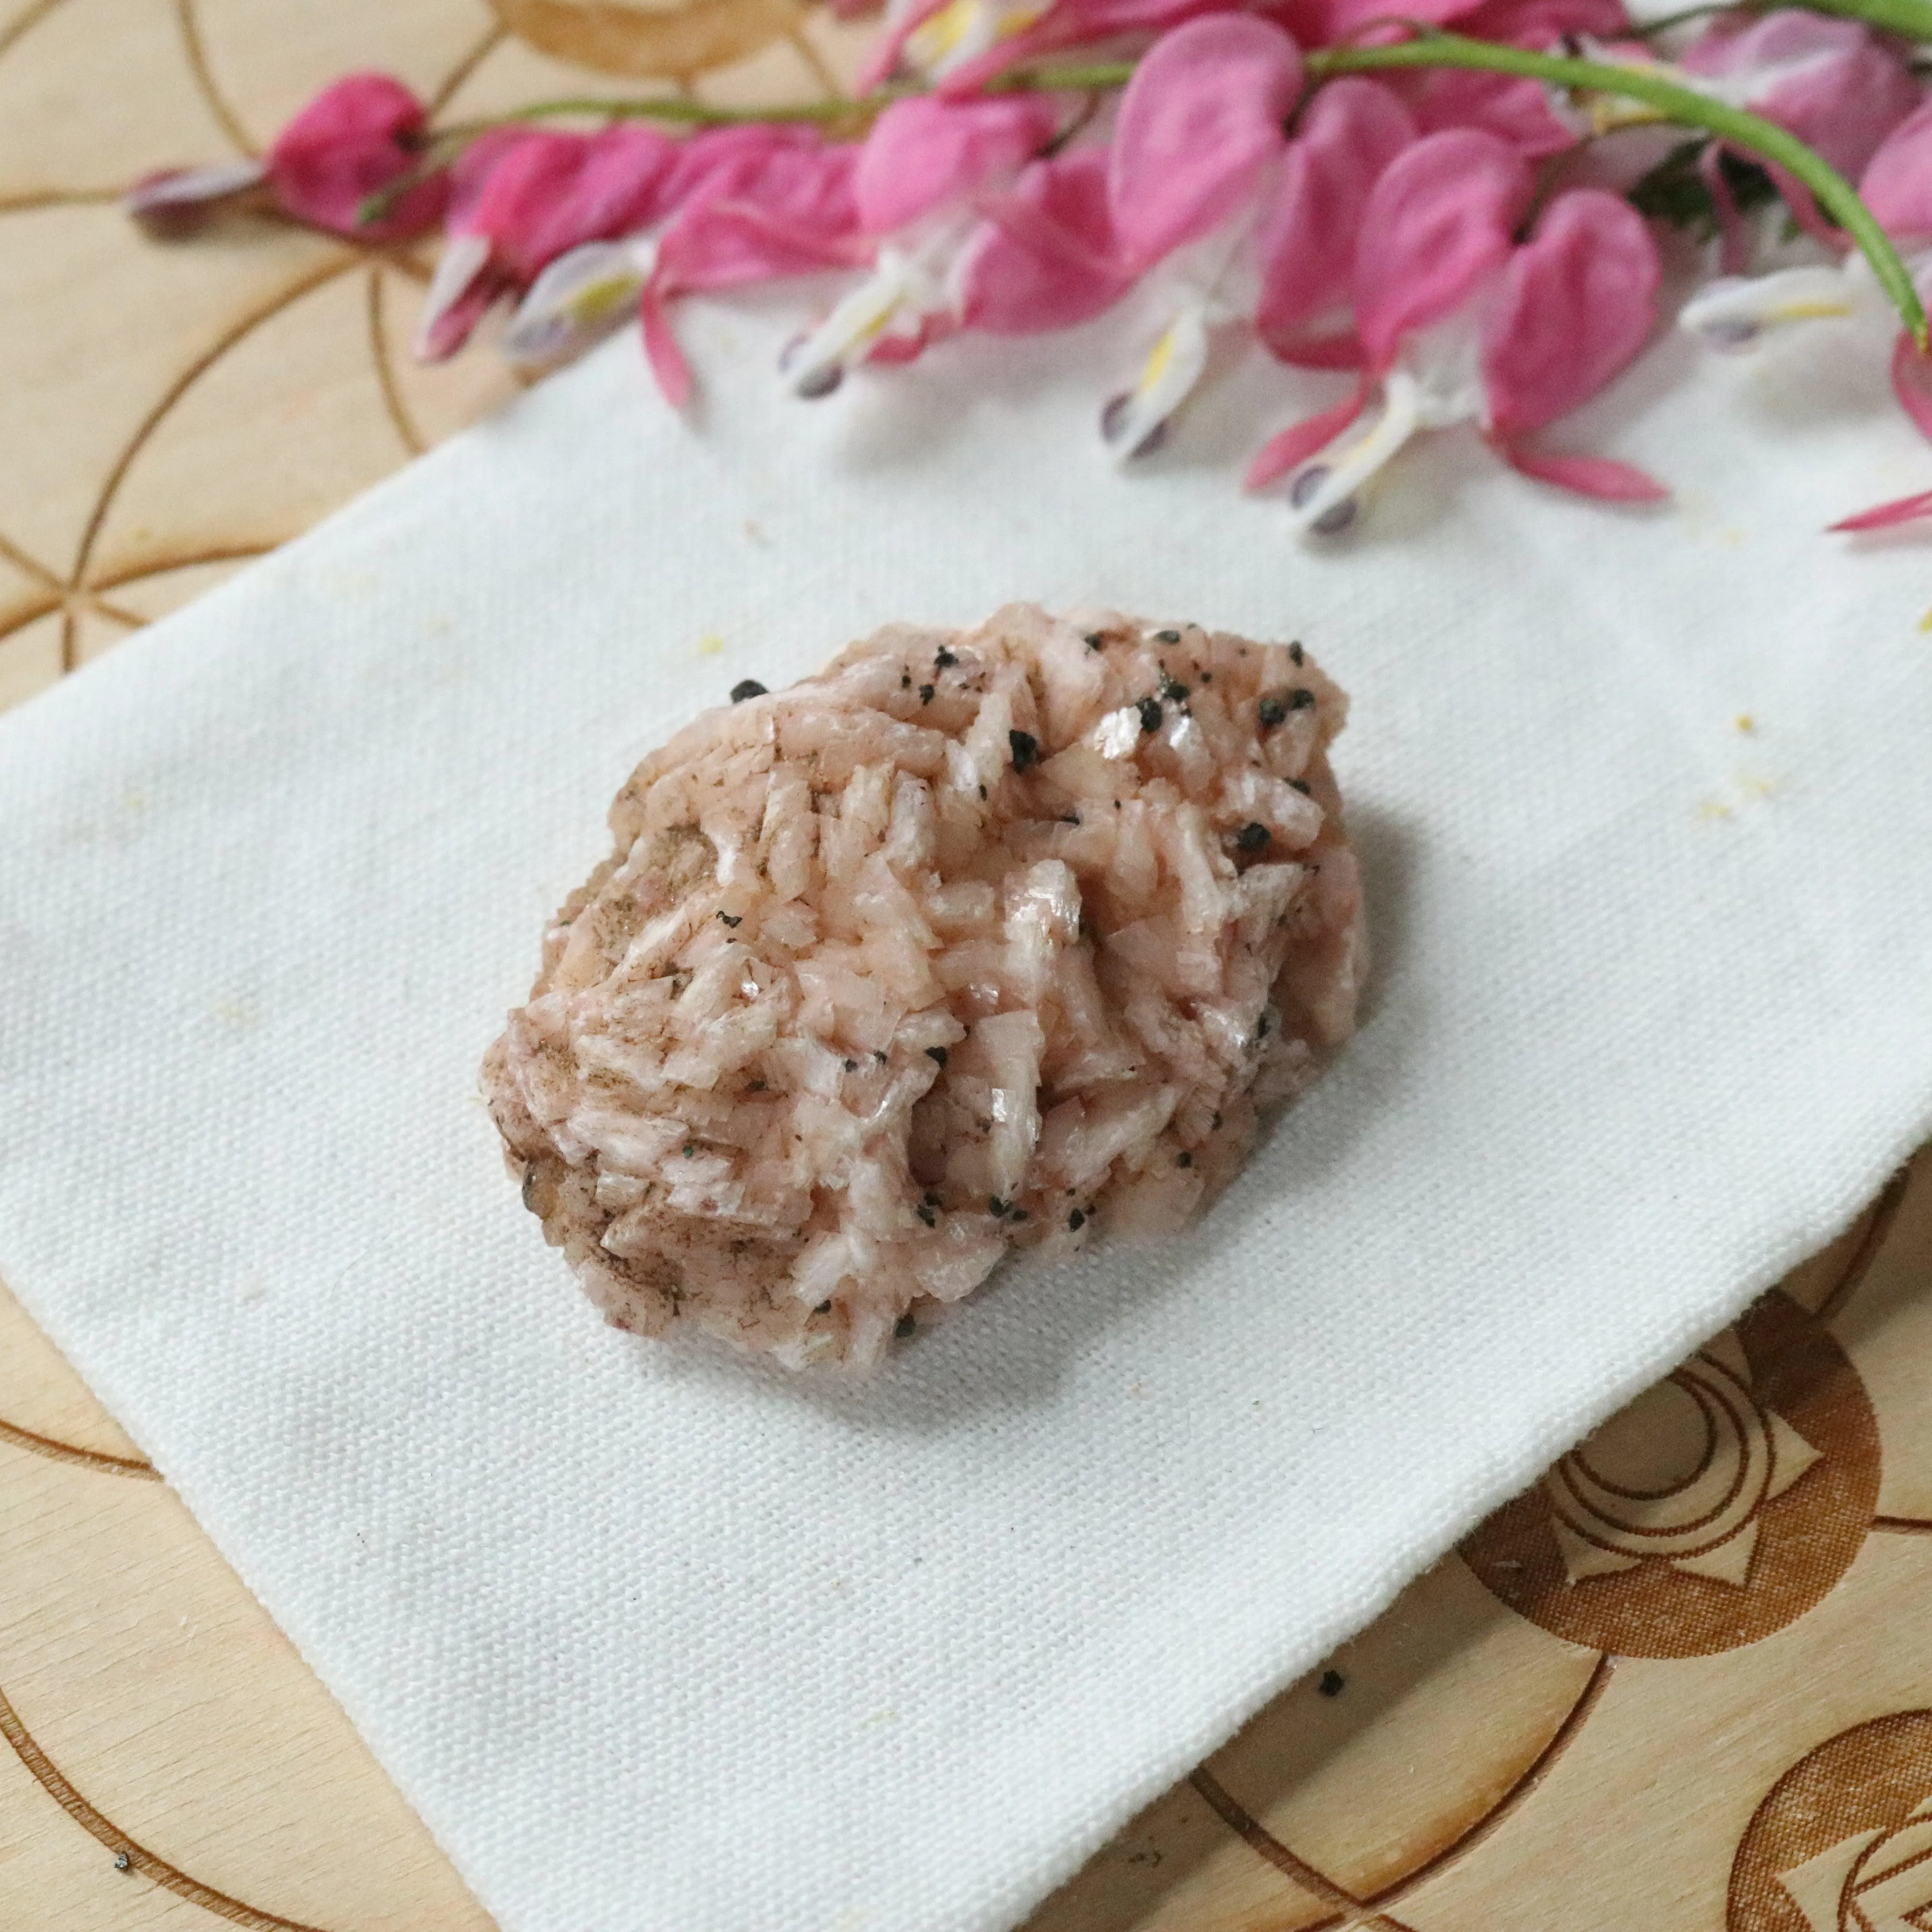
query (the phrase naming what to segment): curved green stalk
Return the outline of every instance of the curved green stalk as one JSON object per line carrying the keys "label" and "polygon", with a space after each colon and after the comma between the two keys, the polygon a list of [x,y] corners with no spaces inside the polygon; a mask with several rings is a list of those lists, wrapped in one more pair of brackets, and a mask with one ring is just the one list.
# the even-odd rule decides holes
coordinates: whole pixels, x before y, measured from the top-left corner
{"label": "curved green stalk", "polygon": [[859,100],[838,97],[784,106],[750,109],[716,107],[678,95],[645,100],[628,100],[590,97],[562,98],[528,104],[472,123],[455,124],[438,134],[467,138],[507,124],[561,117],[658,120],[701,127],[785,123],[834,123],[848,119],[867,118],[888,100],[910,90],[886,86]]}
{"label": "curved green stalk", "polygon": [[[1921,352],[1928,350],[1928,319],[1910,274],[1891,242],[1849,182],[1810,148],[1776,124],[1645,68],[1570,58],[1426,29],[1400,43],[1318,49],[1305,56],[1308,77],[1316,83],[1340,74],[1400,69],[1449,68],[1508,74],[1564,90],[1619,96],[1648,104],[1664,121],[1704,130],[1781,169],[1810,190],[1822,208],[1859,247]],[[908,83],[884,86],[859,101],[834,98],[782,108],[746,110],[716,108],[676,96],[644,101],[575,98],[533,104],[484,122],[464,124],[438,131],[437,146],[510,122],[565,116],[658,119],[705,127],[773,122],[830,124],[864,119],[891,100],[924,90]],[[990,91],[1045,90],[1089,92],[1124,86],[1133,75],[1132,62],[1017,70],[991,82]],[[1839,14],[1918,38],[1932,39],[1932,0],[1808,0],[1816,10]],[[372,214],[398,188],[394,184],[368,204]]]}
{"label": "curved green stalk", "polygon": [[1125,61],[1034,69],[1021,68],[998,76],[985,84],[988,92],[1042,89],[1072,92],[1100,91],[1124,86],[1132,76],[1136,63]]}
{"label": "curved green stalk", "polygon": [[[1304,56],[1307,75],[1316,82],[1340,74],[1394,69],[1455,68],[1497,72],[1534,79],[1559,88],[1618,95],[1645,102],[1671,122],[1705,130],[1732,146],[1748,151],[1784,170],[1812,192],[1822,208],[1858,245],[1918,348],[1928,347],[1928,316],[1909,273],[1891,242],[1848,182],[1809,147],[1774,124],[1641,68],[1574,58],[1424,29],[1403,42],[1368,46],[1338,46],[1316,50]],[[1123,86],[1132,74],[1131,62],[1038,69],[1005,77],[1004,86],[1073,89]],[[1832,0],[1834,8],[1845,11],[1896,8],[1921,10],[1932,22],[1932,0]]]}
{"label": "curved green stalk", "polygon": [[358,220],[365,224],[382,219],[404,195],[447,166],[469,142],[492,130],[508,124],[556,118],[659,120],[694,127],[724,127],[779,122],[828,125],[868,122],[881,106],[911,90],[889,86],[860,100],[835,98],[772,108],[738,110],[715,107],[679,96],[644,100],[566,98],[529,104],[481,120],[451,124],[435,131],[420,160],[407,172],[364,198],[358,208]]}

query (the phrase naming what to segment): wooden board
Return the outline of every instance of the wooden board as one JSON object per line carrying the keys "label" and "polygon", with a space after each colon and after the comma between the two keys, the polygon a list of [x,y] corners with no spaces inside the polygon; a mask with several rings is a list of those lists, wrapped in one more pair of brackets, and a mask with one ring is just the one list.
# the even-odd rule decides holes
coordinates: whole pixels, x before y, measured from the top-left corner
{"label": "wooden board", "polygon": [[[1038,1914],[1034,1932],[1862,1932],[1932,1923],[1932,1159],[1924,1160],[1830,1250],[1476,1533],[1391,1610],[1144,1815]],[[676,85],[731,99],[798,98],[849,69],[860,31],[785,0],[660,0],[593,16],[572,0],[0,0],[0,704],[16,702],[283,540],[508,393],[487,355],[424,372],[405,352],[428,270],[424,250],[367,250],[260,223],[170,250],[142,240],[111,205],[119,186],[149,169],[250,150],[323,81],[357,65],[389,67],[458,116],[552,95]],[[0,1925],[11,1932],[131,1932],[227,1922],[323,1932],[484,1932],[490,1923],[332,1702],[130,1443],[0,1289]]]}

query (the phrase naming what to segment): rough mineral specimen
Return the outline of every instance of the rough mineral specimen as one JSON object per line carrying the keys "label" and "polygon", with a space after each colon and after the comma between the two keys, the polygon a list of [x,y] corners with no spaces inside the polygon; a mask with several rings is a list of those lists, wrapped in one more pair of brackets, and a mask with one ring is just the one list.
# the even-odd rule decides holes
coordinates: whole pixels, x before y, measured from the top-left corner
{"label": "rough mineral specimen", "polygon": [[971,1293],[1012,1247],[1078,1248],[1100,1231],[1142,1235],[1179,1226],[1238,1171],[1264,1108],[1292,1096],[1352,1027],[1366,958],[1359,877],[1326,755],[1346,701],[1299,648],[1098,613],[1060,620],[1016,605],[966,633],[893,626],[849,649],[820,674],[776,694],[748,682],[644,760],[612,806],[614,850],[557,916],[533,992],[486,1059],[484,1087],[526,1200],[613,1324],[650,1335],[691,1326],[795,1365],[872,1366],[898,1334]]}

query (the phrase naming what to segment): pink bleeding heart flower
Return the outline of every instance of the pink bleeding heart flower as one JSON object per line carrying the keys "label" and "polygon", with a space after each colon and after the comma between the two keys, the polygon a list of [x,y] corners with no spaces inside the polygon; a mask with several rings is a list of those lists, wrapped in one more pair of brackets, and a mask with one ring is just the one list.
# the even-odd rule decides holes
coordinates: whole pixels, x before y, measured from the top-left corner
{"label": "pink bleeding heart flower", "polygon": [[[941,93],[959,96],[976,92],[1013,67],[1072,48],[1165,34],[1191,21],[1218,15],[1264,20],[1282,28],[1302,47],[1318,46],[1353,38],[1394,17],[1385,0],[1254,0],[1244,7],[1226,0],[890,0],[886,27],[860,77],[861,90],[870,89],[908,65],[935,84]],[[1470,10],[1471,0],[1412,0],[1396,11],[1402,21],[1442,26]],[[1611,0],[1551,0],[1551,4],[1605,8]]]}
{"label": "pink bleeding heart flower", "polygon": [[1464,307],[1508,258],[1512,232],[1529,208],[1534,179],[1520,158],[1494,136],[1468,129],[1442,132],[1418,140],[1397,158],[1376,183],[1366,205],[1353,274],[1358,330],[1371,374],[1378,374],[1392,366],[1406,338],[1448,319]]}
{"label": "pink bleeding heart flower", "polygon": [[486,310],[500,297],[528,290],[548,265],[581,246],[631,234],[645,227],[658,212],[661,191],[676,158],[677,143],[655,130],[625,122],[592,135],[496,130],[472,144],[458,162],[447,235],[418,327],[416,353],[425,362],[444,360],[464,344]]}
{"label": "pink bleeding heart flower", "polygon": [[[1923,435],[1932,439],[1932,358],[1918,350],[1909,335],[1901,332],[1896,338],[1892,362],[1892,383],[1900,404]],[[1844,519],[1828,526],[1835,532],[1858,533],[1880,530],[1932,514],[1932,493],[1922,493],[1884,503]]]}
{"label": "pink bleeding heart flower", "polygon": [[[1909,260],[1922,296],[1932,278],[1932,198],[1922,178],[1913,180],[1914,164],[1932,163],[1932,103],[1897,130],[1892,140],[1876,155],[1860,188],[1862,197],[1871,192],[1873,212],[1898,238],[1918,244]],[[1922,434],[1932,440],[1932,359],[1901,329],[1895,335],[1889,370],[1894,392],[1902,408]],[[1882,504],[1832,525],[1834,530],[1854,533],[1880,530],[1932,514],[1932,492]],[[1867,302],[1872,302],[1871,278],[1860,254],[1848,256],[1844,272],[1865,285],[1857,292]]]}
{"label": "pink bleeding heart flower", "polygon": [[[1904,248],[1922,297],[1932,282],[1932,102],[1928,102],[1898,126],[1874,154],[1860,182],[1860,196],[1894,240]],[[1901,330],[1895,338],[1891,370],[1893,388],[1903,407],[1922,433],[1932,439],[1932,360]],[[1870,281],[1862,254],[1847,256],[1846,270]]]}
{"label": "pink bleeding heart flower", "polygon": [[[1576,116],[1539,80],[1498,74],[1441,68],[1405,75],[1396,82],[1423,133],[1471,126],[1497,135],[1531,160],[1563,152],[1575,146],[1582,134]],[[1481,0],[1481,4],[1452,16],[1456,32],[1470,37],[1540,52],[1553,51],[1574,41],[1617,42],[1630,32],[1630,22],[1621,0]]]}
{"label": "pink bleeding heart flower", "polygon": [[883,236],[908,228],[936,212],[951,209],[988,188],[1004,188],[1053,140],[1059,118],[1052,102],[1038,94],[1016,94],[958,103],[917,97],[895,103],[880,115],[861,148],[854,175],[854,193],[862,226],[869,235]]}
{"label": "pink bleeding heart flower", "polygon": [[[584,218],[568,224],[575,232],[604,230],[608,238],[578,242],[552,256],[531,282],[499,345],[511,362],[533,369],[550,366],[582,350],[614,329],[627,314],[638,313],[658,269],[657,228],[702,190],[711,195],[733,184],[754,184],[775,145],[817,142],[809,133],[742,124],[710,130],[675,142],[652,132],[637,174],[617,164],[604,169],[586,161],[586,191],[578,202]],[[520,132],[498,130],[485,135],[460,163],[451,228],[458,234],[475,220],[475,204],[499,160],[527,137]],[[506,278],[485,272],[459,299],[471,312],[451,326],[466,331]],[[503,184],[504,212],[514,214],[509,189],[541,183],[542,155],[524,182]],[[472,242],[466,262],[459,257],[448,272],[453,280],[476,266],[480,257]],[[652,307],[646,320],[663,334],[662,316]],[[621,149],[608,160],[622,163]]]}
{"label": "pink bleeding heart flower", "polygon": [[1840,520],[1827,526],[1833,532],[1856,534],[1874,532],[1932,516],[1932,490],[1892,501]]}
{"label": "pink bleeding heart flower", "polygon": [[406,86],[384,74],[367,72],[350,75],[325,89],[284,127],[266,156],[266,176],[280,206],[298,220],[354,239],[383,242],[413,236],[431,227],[442,214],[450,190],[447,177],[440,172],[400,193],[383,213],[364,221],[362,212],[369,200],[410,173],[421,161],[427,122],[424,106]]}
{"label": "pink bleeding heart flower", "polygon": [[1108,188],[1114,230],[1130,262],[1143,268],[1220,226],[1256,194],[1264,170],[1286,150],[1285,122],[1300,92],[1303,68],[1299,50],[1286,32],[1258,20],[1230,14],[1204,17],[1166,34],[1139,62],[1120,100]]}
{"label": "pink bleeding heart flower", "polygon": [[[1158,35],[1198,17],[1232,11],[1226,0],[909,0],[905,6],[889,5],[886,28],[859,77],[862,92],[875,86],[908,64],[950,98],[965,98],[1015,66],[1065,49],[1120,39]],[[1269,16],[1304,4],[1305,0],[1274,0],[1244,11]]]}
{"label": "pink bleeding heart flower", "polygon": [[[1680,77],[1716,98],[1761,116],[1798,136],[1841,173],[1856,180],[1886,137],[1920,102],[1920,88],[1908,65],[1891,47],[1859,22],[1784,8],[1745,22],[1738,16],[1722,15],[1680,56]],[[1714,142],[1706,152],[1701,170],[1720,220],[1724,268],[1735,273],[1748,262],[1750,239],[1719,167],[1719,148]],[[1839,246],[1840,238],[1821,214],[1808,189],[1781,168],[1762,160],[1797,221],[1826,245]]]}
{"label": "pink bleeding heart flower", "polygon": [[[1517,469],[1584,494],[1619,500],[1648,500],[1663,493],[1642,473],[1606,460],[1537,454],[1522,440],[1594,394],[1635,356],[1653,323],[1659,268],[1654,244],[1641,218],[1618,197],[1592,189],[1556,196],[1525,244],[1511,239],[1532,196],[1532,179],[1522,159],[1496,136],[1468,129],[1424,137],[1396,158],[1368,197],[1354,275],[1358,329],[1368,366],[1357,394],[1276,438],[1257,458],[1247,479],[1256,488],[1296,470],[1289,493],[1298,528],[1328,534],[1353,521],[1363,490],[1416,431],[1472,422]],[[1378,396],[1379,413],[1350,446],[1329,449]]]}
{"label": "pink bleeding heart flower", "polygon": [[[1775,332],[1828,319],[1856,320],[1880,329],[1893,316],[1892,305],[1862,254],[1853,250],[1834,264],[1807,265],[1753,278],[1726,276],[1707,283],[1679,310],[1679,326],[1709,350],[1730,355],[1754,350]],[[1898,124],[1874,153],[1858,183],[1859,196],[1900,250],[1922,297],[1932,286],[1932,103],[1925,104]],[[1895,332],[1891,366],[1892,386],[1901,407],[1922,433],[1932,439],[1932,364],[1904,332]]]}
{"label": "pink bleeding heart flower", "polygon": [[[1699,288],[1680,311],[1679,325],[1710,349],[1730,354],[1756,347],[1774,328],[1830,317],[1889,316],[1892,306],[1861,252],[1850,251],[1837,265],[1809,265],[1750,278],[1726,275]],[[1906,258],[1916,280],[1924,281],[1932,267],[1932,101],[1902,122],[1875,151],[1858,184],[1860,197]]]}
{"label": "pink bleeding heart flower", "polygon": [[1684,74],[1704,83],[1705,91],[1772,121],[1805,142],[1842,174],[1856,179],[1886,136],[1919,105],[1921,88],[1905,61],[1861,23],[1796,9],[1782,9],[1750,20],[1730,14],[1720,17],[1686,50],[1677,63]]}
{"label": "pink bleeding heart flower", "polygon": [[1504,272],[1499,302],[1483,330],[1481,374],[1487,403],[1484,433],[1501,455],[1522,472],[1600,500],[1636,502],[1657,500],[1666,494],[1652,478],[1628,465],[1592,456],[1532,452],[1523,439],[1591,400],[1634,361],[1654,327],[1660,266],[1655,243],[1643,220],[1625,200],[1598,189],[1581,189],[1558,196],[1548,206],[1528,241],[1515,250]]}
{"label": "pink bleeding heart flower", "polygon": [[957,325],[961,268],[975,230],[980,200],[1009,191],[1027,164],[1053,140],[1059,118],[1053,103],[1036,94],[954,102],[926,97],[899,101],[883,112],[859,152],[852,186],[860,228],[874,248],[871,275],[845,295],[817,327],[791,345],[781,364],[788,386],[800,397],[820,398],[837,388],[848,369],[864,360],[908,361]]}
{"label": "pink bleeding heart flower", "polygon": [[1121,254],[1113,229],[1108,190],[1109,158],[1104,149],[1081,148],[1034,164],[1023,172],[1011,194],[982,204],[982,218],[962,258],[958,308],[964,324],[991,334],[1019,336],[1077,326],[1102,313],[1130,287],[1136,278]]}
{"label": "pink bleeding heart flower", "polygon": [[266,169],[260,161],[249,158],[195,167],[170,169],[151,172],[136,182],[122,197],[122,208],[152,240],[170,242],[185,239],[202,231],[220,211],[254,196],[266,178]]}
{"label": "pink bleeding heart flower", "polygon": [[1359,76],[1345,76],[1324,86],[1315,96],[1288,146],[1277,187],[1262,217],[1256,238],[1261,286],[1254,322],[1269,351],[1284,362],[1316,368],[1354,367],[1363,358],[1350,308],[1353,262],[1370,194],[1384,172],[1418,135],[1414,123],[1400,99],[1388,87]]}
{"label": "pink bleeding heart flower", "polygon": [[1932,356],[1919,350],[1910,335],[1901,330],[1895,338],[1891,367],[1892,387],[1901,406],[1921,433],[1932,440]]}
{"label": "pink bleeding heart flower", "polygon": [[796,274],[862,265],[872,251],[861,228],[854,184],[858,151],[852,144],[826,143],[810,129],[765,124],[724,130],[739,139],[713,142],[708,160],[700,157],[694,184],[658,237],[654,271],[640,298],[646,354],[664,394],[675,405],[682,405],[691,391],[691,372],[669,326],[667,303],[680,295],[726,290]]}
{"label": "pink bleeding heart flower", "polygon": [[1321,366],[1345,366],[1361,360],[1348,312],[1357,236],[1370,190],[1416,132],[1406,108],[1384,85],[1346,76],[1316,92],[1292,139],[1284,128],[1302,89],[1300,52],[1282,28],[1250,16],[1219,16],[1190,22],[1169,32],[1141,62],[1122,99],[1112,149],[1108,184],[1112,248],[1129,272],[1161,265],[1168,316],[1132,383],[1111,398],[1102,414],[1102,438],[1117,458],[1130,459],[1161,446],[1172,420],[1205,375],[1219,340],[1234,326],[1251,326],[1277,355]]}
{"label": "pink bleeding heart flower", "polygon": [[1138,63],[1120,100],[1111,151],[1108,192],[1115,247],[1130,270],[1142,272],[1166,262],[1169,317],[1131,384],[1108,400],[1101,417],[1102,439],[1118,459],[1127,460],[1160,446],[1172,418],[1207,372],[1218,330],[1252,316],[1258,298],[1255,249],[1257,224],[1275,189],[1290,146],[1284,126],[1301,92],[1304,64],[1296,43],[1280,26],[1243,14],[1218,14],[1195,20],[1168,32]]}
{"label": "pink bleeding heart flower", "polygon": [[1906,245],[1932,244],[1932,100],[1924,102],[1891,130],[1872,155],[1858,182],[1859,196],[1893,240]]}

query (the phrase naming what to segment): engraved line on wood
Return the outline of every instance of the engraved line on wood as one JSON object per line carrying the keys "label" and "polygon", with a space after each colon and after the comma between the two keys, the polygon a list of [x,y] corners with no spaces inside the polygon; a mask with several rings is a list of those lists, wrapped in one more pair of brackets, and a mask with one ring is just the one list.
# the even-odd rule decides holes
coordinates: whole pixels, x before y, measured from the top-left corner
{"label": "engraved line on wood", "polygon": [[1600,1654],[1588,1681],[1549,1740],[1512,1786],[1474,1825],[1400,1879],[1365,1898],[1358,1898],[1292,1852],[1241,1807],[1203,1767],[1193,1774],[1192,1784],[1226,1822],[1262,1856],[1328,1903],[1359,1916],[1332,1922],[1349,1926],[1396,1928],[1400,1923],[1387,1916],[1389,1908],[1466,1854],[1492,1833],[1546,1777],[1579,1732],[1606,1688],[1615,1662],[1609,1654]]}
{"label": "engraved line on wood", "polygon": [[1513,1810],[1544,1780],[1578,1734],[1607,1687],[1615,1664],[1612,1656],[1601,1654],[1577,1699],[1544,1748],[1510,1787],[1480,1820],[1400,1880],[1372,1895],[1368,1903],[1378,1906],[1393,1903],[1467,1854],[1493,1832]]}
{"label": "engraved line on wood", "polygon": [[62,609],[65,600],[63,594],[44,596],[25,607],[20,614],[0,628],[0,644],[4,644],[15,634],[42,618]]}
{"label": "engraved line on wood", "polygon": [[392,250],[382,251],[382,258],[387,266],[427,287],[431,278],[431,271],[407,250],[407,244]]}
{"label": "engraved line on wood", "polygon": [[115,590],[182,569],[214,564],[250,560],[265,554],[275,546],[270,544],[244,543],[206,548],[184,554],[168,556],[158,562],[142,563],[96,579],[90,587],[94,592]]}
{"label": "engraved line on wood", "polygon": [[784,37],[804,61],[822,94],[833,97],[843,96],[847,90],[802,28],[795,26]]}
{"label": "engraved line on wood", "polygon": [[367,316],[369,346],[385,410],[408,455],[422,454],[428,446],[410,417],[401,398],[388,350],[384,323],[383,271],[379,264],[371,263],[367,276]]}
{"label": "engraved line on wood", "polygon": [[183,1873],[134,1840],[91,1804],[68,1781],[28,1732],[4,1694],[0,1690],[0,1730],[31,1774],[76,1822],[113,1853],[128,1856],[129,1868],[218,1916],[262,1932],[320,1932],[320,1928],[262,1911],[208,1886]]}
{"label": "engraved line on wood", "polygon": [[0,556],[50,589],[64,592],[68,587],[58,575],[0,532]]}
{"label": "engraved line on wood", "polygon": [[160,1480],[158,1471],[145,1459],[117,1456],[62,1442],[0,1419],[0,1439],[52,1460],[66,1462],[112,1474],[152,1480]]}
{"label": "engraved line on wood", "polygon": [[3,56],[34,26],[54,11],[62,0],[34,0],[14,21],[0,30],[0,56]]}
{"label": "engraved line on wood", "polygon": [[63,596],[56,595],[46,597],[25,608],[23,613],[4,627],[0,627],[0,643],[4,643],[16,632],[40,619],[62,608],[65,600]]}
{"label": "engraved line on wood", "polygon": [[1814,1312],[1818,1321],[1827,1321],[1840,1311],[1864,1278],[1888,1236],[1906,1192],[1912,1172],[1909,1162],[1892,1175],[1871,1210],[1868,1224],[1840,1276]]}
{"label": "engraved line on wood", "polygon": [[484,61],[506,38],[506,30],[500,21],[495,20],[470,50],[460,57],[428,98],[426,105],[429,116],[434,119]]}
{"label": "engraved line on wood", "polygon": [[[82,533],[75,562],[71,588],[81,589],[87,567],[108,512],[132,463],[166,415],[202,375],[247,335],[308,293],[354,268],[360,257],[347,254],[335,255],[292,281],[268,300],[244,314],[174,379],[140,422],[110,468]],[[75,664],[74,627],[70,610],[63,629],[62,668],[70,672]]]}
{"label": "engraved line on wood", "polygon": [[1330,1932],[1330,1928],[1361,1928],[1361,1932],[1412,1932],[1412,1929],[1368,1906],[1288,1850],[1232,1798],[1204,1766],[1191,1773],[1190,1782],[1228,1827],[1297,1885],[1336,1910],[1334,1916],[1307,1929],[1309,1932]]}
{"label": "engraved line on wood", "polygon": [[92,188],[64,188],[28,191],[0,196],[0,215],[64,206],[104,205],[118,201],[124,190],[121,186]]}
{"label": "engraved line on wood", "polygon": [[53,586],[52,592],[26,607],[22,612],[0,628],[0,644],[34,622],[57,611],[71,611],[74,599],[81,598],[92,609],[131,628],[143,628],[151,620],[110,602],[100,593],[178,570],[206,564],[249,560],[264,554],[272,545],[244,544],[208,548],[122,570],[98,580],[85,591],[71,591],[22,553],[15,551],[0,535],[0,556],[6,556]]}
{"label": "engraved line on wood", "polygon": [[[1667,1378],[1688,1394],[1706,1419],[1706,1428],[1716,1430],[1720,1417],[1728,1422],[1733,1439],[1748,1442],[1756,1430],[1768,1438],[1772,1425],[1768,1412],[1750,1390],[1689,1378],[1679,1370]],[[1672,1528],[1638,1522],[1619,1526],[1619,1533],[1634,1540],[1665,1538],[1677,1534],[1712,1528],[1734,1509],[1750,1480],[1748,1464],[1741,1459],[1736,1464],[1725,1488],[1702,1514]],[[1566,1457],[1556,1465],[1546,1480],[1576,1508],[1587,1509],[1582,1484],[1576,1470],[1574,1457]],[[1618,1492],[1611,1484],[1601,1485],[1612,1494],[1642,1495],[1639,1491]]]}
{"label": "engraved line on wood", "polygon": [[257,152],[256,146],[215,82],[207,56],[194,0],[175,0],[175,12],[184,56],[194,79],[206,107],[242,154],[253,156]]}
{"label": "engraved line on wood", "polygon": [[92,608],[99,614],[131,630],[144,627],[148,620],[94,593],[89,599]]}

